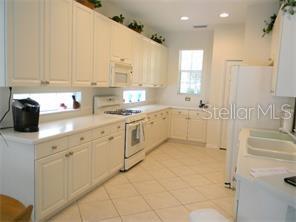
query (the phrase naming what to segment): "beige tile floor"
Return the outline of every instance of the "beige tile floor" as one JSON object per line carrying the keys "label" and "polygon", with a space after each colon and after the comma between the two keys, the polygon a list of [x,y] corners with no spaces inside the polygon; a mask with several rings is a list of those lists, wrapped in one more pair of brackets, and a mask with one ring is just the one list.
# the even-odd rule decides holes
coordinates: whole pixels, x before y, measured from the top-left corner
{"label": "beige tile floor", "polygon": [[213,208],[217,210],[226,217],[232,219],[232,215],[234,192],[224,187],[225,151],[208,149],[192,145],[188,145],[173,143],[165,143],[149,154],[144,161],[126,173],[120,173],[95,190],[79,200],[56,216],[48,221],[63,222],[74,222],[78,221],[82,222],[189,222],[188,217],[191,211],[206,208]]}

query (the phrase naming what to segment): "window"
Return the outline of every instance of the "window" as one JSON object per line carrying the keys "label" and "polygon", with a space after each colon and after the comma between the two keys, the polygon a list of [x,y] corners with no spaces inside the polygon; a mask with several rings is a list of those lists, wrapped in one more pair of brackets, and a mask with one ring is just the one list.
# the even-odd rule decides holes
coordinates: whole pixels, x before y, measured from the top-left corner
{"label": "window", "polygon": [[203,65],[203,61],[204,51],[202,50],[181,50],[179,55],[180,61],[179,60],[180,74],[180,87],[179,92],[182,94],[190,94],[197,95],[201,93],[201,89]]}
{"label": "window", "polygon": [[146,91],[144,90],[127,90],[123,92],[123,98],[125,103],[137,103],[146,101]]}
{"label": "window", "polygon": [[13,99],[23,99],[30,98],[36,101],[40,104],[40,114],[44,114],[62,112],[74,110],[73,105],[73,96],[75,96],[76,101],[81,102],[81,92],[64,92],[54,93],[50,92],[52,93],[29,93],[23,94],[17,93],[13,95]]}

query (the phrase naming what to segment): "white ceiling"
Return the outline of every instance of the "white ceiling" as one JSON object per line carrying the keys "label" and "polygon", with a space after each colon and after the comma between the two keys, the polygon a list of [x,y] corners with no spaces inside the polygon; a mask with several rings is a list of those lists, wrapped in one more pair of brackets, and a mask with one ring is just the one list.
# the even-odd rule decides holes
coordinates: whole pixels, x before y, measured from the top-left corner
{"label": "white ceiling", "polygon": [[[136,17],[142,19],[146,24],[155,28],[161,31],[169,31],[192,30],[194,25],[207,25],[211,27],[218,24],[230,24],[243,23],[246,18],[246,14],[247,6],[251,4],[258,3],[274,2],[278,0],[107,0],[130,13]],[[222,12],[227,12],[231,15],[228,18],[222,19],[218,16]],[[180,16],[187,16],[191,19],[187,21],[180,21]]]}

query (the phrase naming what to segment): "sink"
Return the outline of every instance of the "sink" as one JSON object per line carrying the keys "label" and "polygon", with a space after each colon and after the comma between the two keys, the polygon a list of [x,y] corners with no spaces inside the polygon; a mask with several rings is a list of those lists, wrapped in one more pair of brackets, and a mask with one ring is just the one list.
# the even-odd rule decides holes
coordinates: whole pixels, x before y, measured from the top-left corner
{"label": "sink", "polygon": [[289,141],[293,142],[293,141],[292,137],[287,134],[279,132],[280,131],[269,131],[251,130],[250,132],[250,136],[253,137],[264,138],[269,139],[280,140]]}
{"label": "sink", "polygon": [[270,139],[263,138],[249,137],[247,141],[247,153],[252,155],[261,156],[277,159],[292,161],[296,161],[296,145],[293,143],[289,141],[281,140],[275,140],[274,138]]}

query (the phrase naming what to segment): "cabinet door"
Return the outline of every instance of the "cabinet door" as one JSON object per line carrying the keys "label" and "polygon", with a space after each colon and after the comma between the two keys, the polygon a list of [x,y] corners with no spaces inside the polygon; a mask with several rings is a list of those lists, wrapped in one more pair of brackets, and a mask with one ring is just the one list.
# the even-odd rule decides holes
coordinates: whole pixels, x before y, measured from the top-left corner
{"label": "cabinet door", "polygon": [[65,86],[71,86],[71,74],[72,66],[71,68],[72,52],[72,18],[73,20],[72,11],[72,0],[45,0],[45,77],[46,81],[49,81],[50,85]]}
{"label": "cabinet door", "polygon": [[119,60],[123,62],[131,62],[132,58],[132,32],[122,25],[113,23],[115,24],[112,24],[111,44],[112,58],[116,60]]}
{"label": "cabinet door", "polygon": [[176,114],[172,115],[171,124],[171,138],[176,139],[186,140],[187,139],[188,125],[188,117],[183,115],[174,115]]}
{"label": "cabinet door", "polygon": [[99,86],[108,86],[109,82],[109,75],[110,59],[110,55],[111,33],[111,25],[110,21],[109,21],[101,15],[97,13],[94,13],[94,74],[93,81]]}
{"label": "cabinet door", "polygon": [[68,185],[68,191],[69,195],[68,195],[70,200],[76,197],[80,194],[85,191],[90,187],[91,183],[91,144],[87,143],[74,148],[70,150],[71,154],[69,158]]}
{"label": "cabinet door", "polygon": [[188,124],[188,140],[196,142],[200,142],[205,143],[206,141],[206,120],[195,118],[191,118],[193,119],[189,119]]}
{"label": "cabinet door", "polygon": [[6,1],[7,5],[7,56],[8,62],[7,66],[8,84],[10,86],[33,86],[40,85],[44,69],[43,58],[43,47],[44,43],[43,39],[44,29],[44,0],[36,1],[30,1],[10,0]]}
{"label": "cabinet door", "polygon": [[108,166],[108,153],[109,141],[107,138],[103,138],[93,142],[92,153],[92,184],[97,184],[101,182],[103,180],[109,175]]}
{"label": "cabinet door", "polygon": [[143,80],[143,84],[147,86],[151,86],[152,85],[151,66],[151,42],[149,40],[145,39],[144,38],[143,47]]}
{"label": "cabinet door", "polygon": [[147,153],[152,150],[153,146],[154,136],[153,130],[153,126],[154,122],[152,121],[148,122],[147,122],[145,126],[145,149],[146,153]]}
{"label": "cabinet door", "polygon": [[161,70],[160,72],[161,62],[161,49],[159,45],[155,43],[151,43],[151,66],[152,84],[155,88],[156,87],[160,85],[161,78],[160,76]]}
{"label": "cabinet door", "polygon": [[109,152],[109,159],[108,157],[109,163],[109,170],[111,174],[114,173],[122,168],[124,163],[124,134],[122,133],[109,137],[109,149],[108,154]]}
{"label": "cabinet door", "polygon": [[144,41],[142,37],[137,35],[134,35],[133,42],[133,73],[132,84],[135,86],[142,86],[143,84],[143,47]]}
{"label": "cabinet door", "polygon": [[93,74],[93,33],[94,29],[93,22],[93,15],[94,11],[84,6],[77,2],[73,2],[73,75],[72,80],[74,86],[90,86],[92,82]]}
{"label": "cabinet door", "polygon": [[66,152],[62,152],[57,154],[56,154],[49,157],[38,160],[36,164],[36,178],[37,176],[36,185],[36,208],[37,218],[42,218],[48,215],[55,210],[63,206],[67,201],[67,163]]}
{"label": "cabinet door", "polygon": [[168,69],[167,71],[168,67],[168,52],[166,47],[162,47],[161,52],[161,57],[160,62],[161,60],[160,75],[160,82],[161,86],[166,86],[167,84],[167,75]]}

